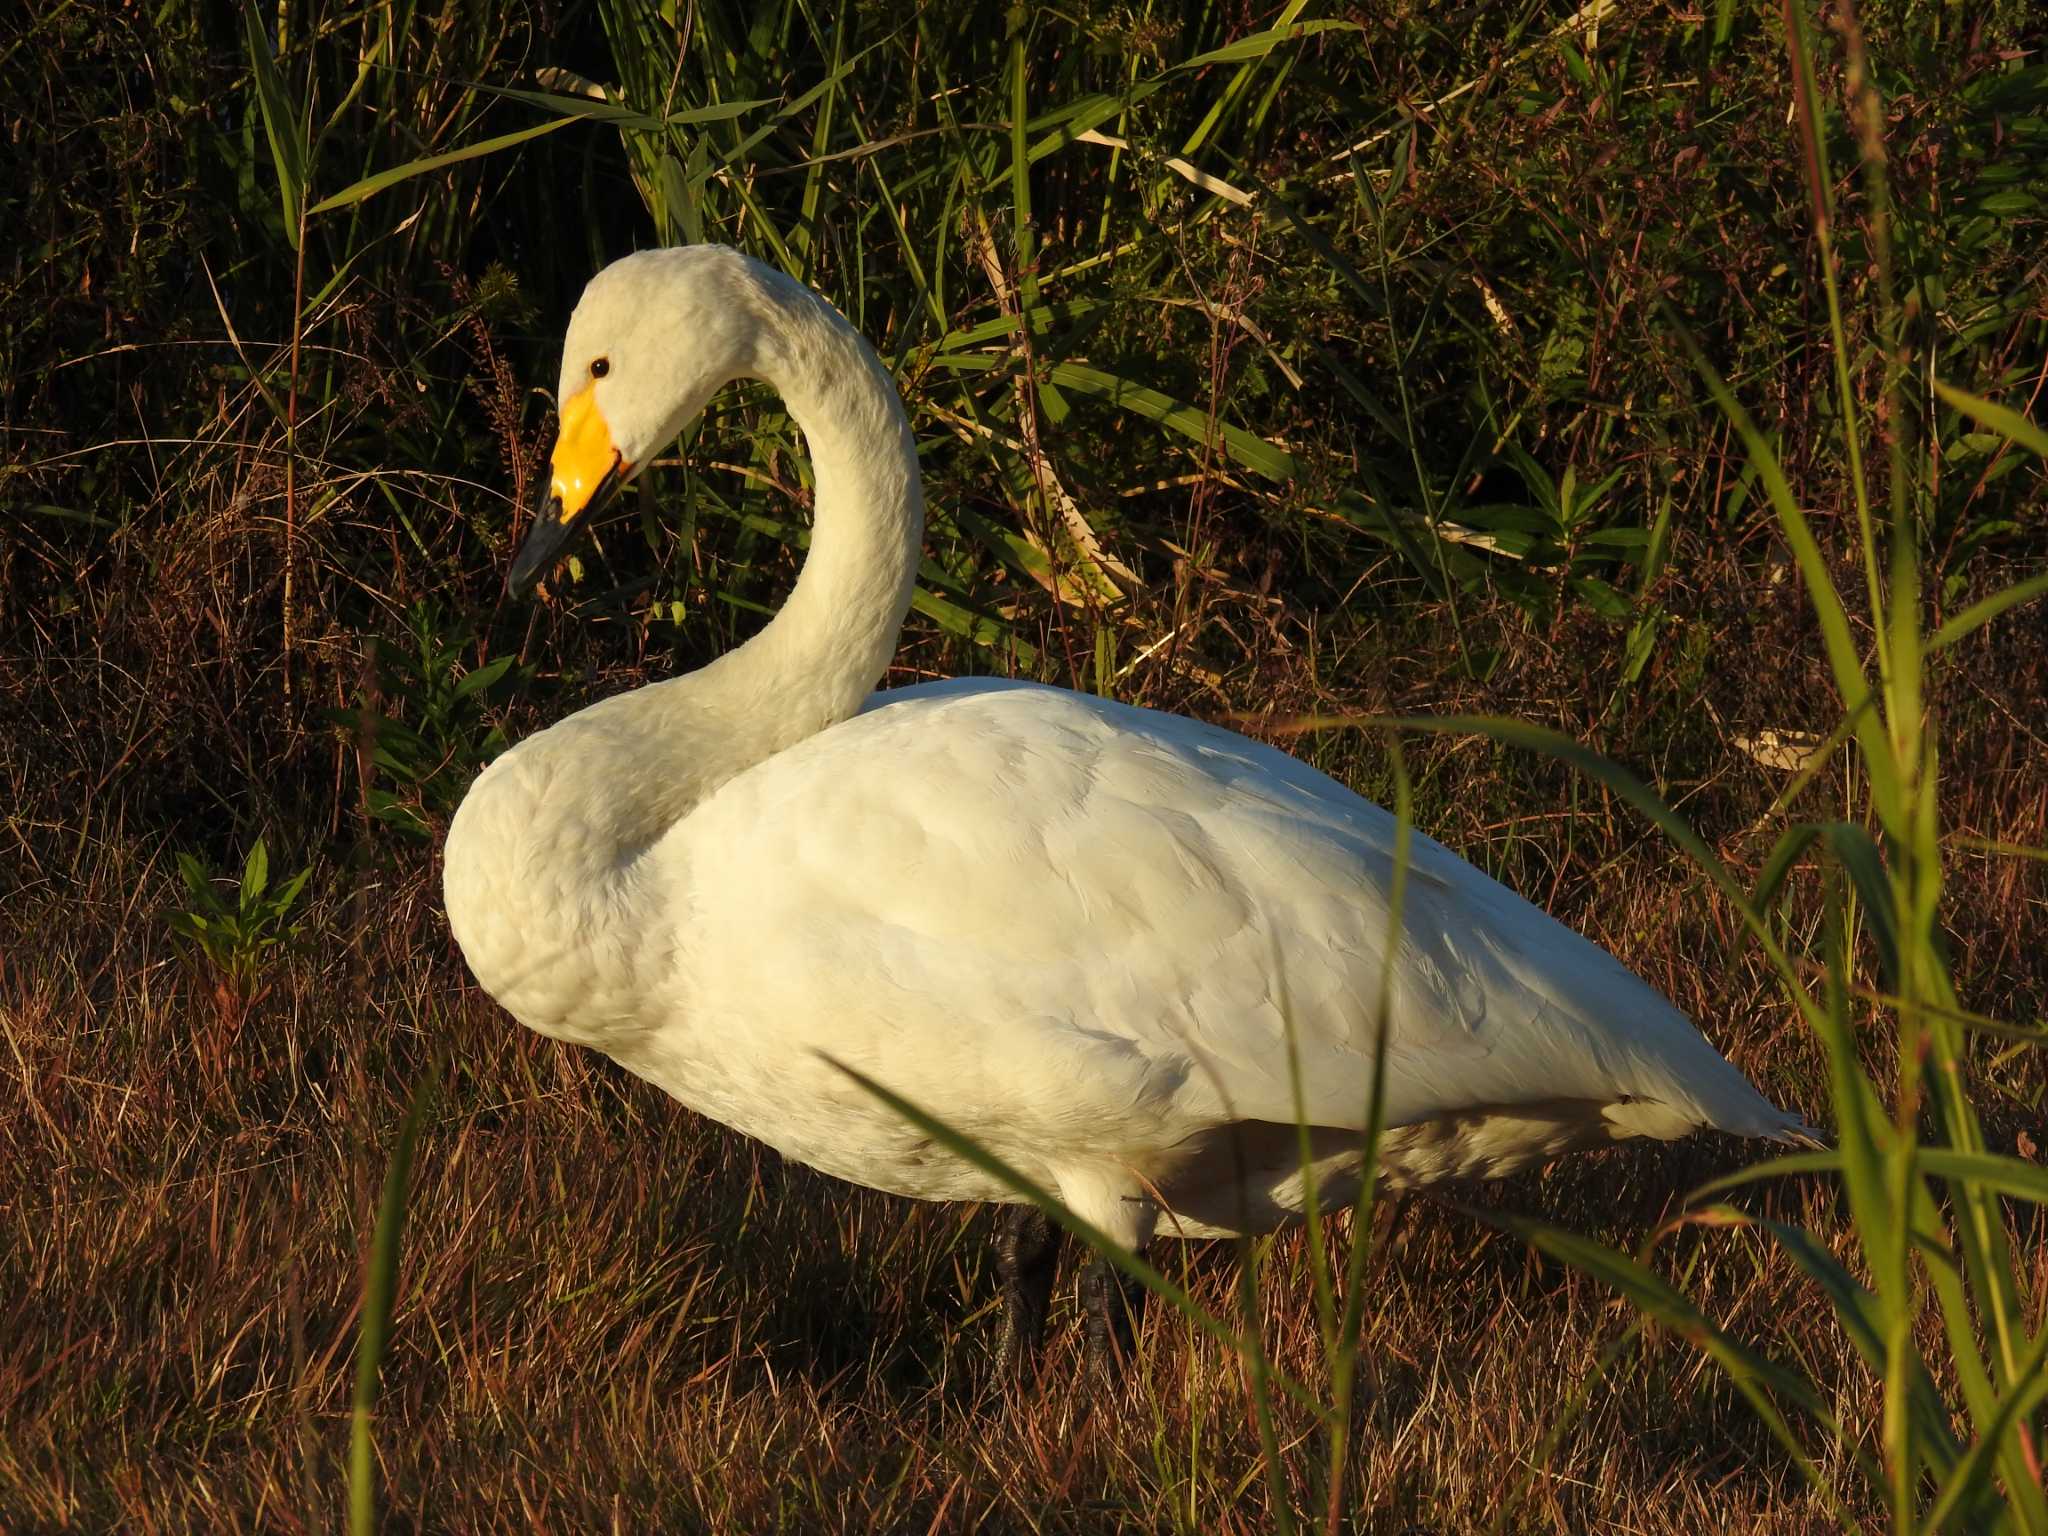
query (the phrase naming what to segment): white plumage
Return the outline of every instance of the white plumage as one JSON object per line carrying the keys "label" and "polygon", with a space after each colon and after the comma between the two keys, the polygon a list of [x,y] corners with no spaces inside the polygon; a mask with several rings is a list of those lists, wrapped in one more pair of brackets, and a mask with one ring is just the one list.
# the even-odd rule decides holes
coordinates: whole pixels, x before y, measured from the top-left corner
{"label": "white plumage", "polygon": [[825,1059],[853,1066],[987,1145],[1119,1241],[1264,1229],[1299,1211],[1302,1197],[1285,1031],[1292,1022],[1321,1188],[1333,1201],[1354,1193],[1383,965],[1394,964],[1386,1088],[1386,1175],[1399,1183],[1504,1174],[1562,1151],[1633,1135],[1673,1138],[1702,1126],[1787,1141],[1811,1134],[1755,1091],[1671,1006],[1612,957],[1417,833],[1398,953],[1386,956],[1395,828],[1390,815],[1292,757],[1224,729],[1045,686],[966,679],[875,693],[908,606],[923,527],[914,443],[894,388],[871,350],[832,307],[790,279],[723,247],[692,247],[627,257],[591,282],[568,328],[554,496],[515,576],[555,554],[594,504],[662,449],[729,379],[758,377],[780,390],[814,457],[816,531],[794,594],[758,637],[698,672],[604,701],[511,749],[480,775],[449,830],[445,898],[453,931],[480,983],[529,1028],[600,1049],[689,1106],[825,1172],[912,1197],[1006,1201],[1011,1191],[929,1143]]}

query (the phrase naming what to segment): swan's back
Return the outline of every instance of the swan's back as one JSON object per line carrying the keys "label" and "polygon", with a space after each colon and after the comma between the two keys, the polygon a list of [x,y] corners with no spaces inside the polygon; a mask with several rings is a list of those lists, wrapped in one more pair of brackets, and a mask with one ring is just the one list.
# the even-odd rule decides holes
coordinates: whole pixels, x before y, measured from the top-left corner
{"label": "swan's back", "polygon": [[[790,748],[729,781],[646,854],[649,920],[675,948],[665,1001],[685,1057],[702,1058],[699,1029],[724,1029],[719,1084],[650,1071],[681,1097],[813,1163],[874,1183],[877,1159],[855,1150],[840,1158],[799,1122],[855,1103],[826,1055],[867,1072],[1029,1165],[1060,1145],[1144,1167],[1216,1127],[1256,1121],[1355,1131],[1366,1124],[1380,975],[1387,956],[1396,829],[1393,817],[1296,759],[1226,730],[1057,689],[986,681],[942,683],[875,695],[867,712]],[[1420,833],[1415,833],[1392,989],[1386,1104],[1390,1126],[1418,1127],[1516,1109],[1588,1119],[1571,1143],[1625,1134],[1677,1135],[1706,1124],[1763,1136],[1791,1129],[1666,1001],[1609,956]],[[1506,1172],[1513,1147],[1470,1156],[1417,1131],[1443,1172]],[[1301,1072],[1299,1106],[1287,1059],[1290,1031]]]}

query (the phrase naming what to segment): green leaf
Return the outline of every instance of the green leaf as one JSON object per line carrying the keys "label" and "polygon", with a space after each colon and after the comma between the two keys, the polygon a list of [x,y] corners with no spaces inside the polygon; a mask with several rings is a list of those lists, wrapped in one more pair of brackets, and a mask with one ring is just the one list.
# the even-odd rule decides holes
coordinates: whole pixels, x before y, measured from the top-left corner
{"label": "green leaf", "polygon": [[1297,471],[1292,455],[1243,429],[1222,422],[1211,413],[1105,371],[1073,363],[1055,363],[1050,372],[1052,380],[1082,394],[1093,395],[1155,421],[1205,447],[1218,441],[1230,458],[1268,479],[1291,480]]}
{"label": "green leaf", "polygon": [[1857,718],[1865,766],[1881,807],[1897,804],[1897,772],[1879,715],[1862,711],[1871,689],[1841,598],[1834,586],[1826,560],[1792,491],[1772,446],[1669,305],[1660,303],[1660,308],[1720,408],[1737,431],[1767,493],[1805,583],[1844,709]]}
{"label": "green leaf", "polygon": [[1568,42],[1560,39],[1557,45],[1568,72],[1576,83],[1591,90],[1595,84],[1594,77],[1583,56]]}
{"label": "green leaf", "polygon": [[[1965,1454],[1954,1467],[1933,1506],[1929,1510],[1923,1529],[1930,1532],[1940,1530],[1952,1514],[1968,1507],[1972,1501],[1983,1499],[1994,1508],[1997,1490],[1989,1474],[1989,1465],[2007,1445],[2007,1437],[2016,1423],[2024,1423],[2048,1393],[2048,1326],[2040,1329],[2014,1376],[2014,1382]],[[1981,1528],[1979,1522],[1971,1521],[1965,1528],[1973,1530]]]}
{"label": "green leaf", "polygon": [[[1856,1280],[1812,1234],[1802,1229],[1768,1220],[1757,1220],[1756,1224],[1770,1233],[1785,1251],[1822,1289],[1847,1335],[1871,1367],[1882,1374],[1886,1361],[1883,1312],[1878,1298]],[[1921,1451],[1938,1476],[1948,1472],[1962,1452],[1950,1428],[1949,1413],[1917,1352],[1909,1352],[1909,1402]]]}
{"label": "green leaf", "polygon": [[2048,1204],[2048,1169],[2027,1161],[1992,1153],[1923,1146],[1917,1153],[1917,1160],[1923,1171],[1932,1176],[1976,1185],[2037,1204]]}
{"label": "green leaf", "polygon": [[919,586],[913,590],[912,609],[935,621],[943,629],[983,647],[999,651],[1007,649],[1015,658],[1018,665],[1028,668],[1036,664],[1038,654],[1035,648],[1014,633],[1011,627],[1001,621],[975,612]]}
{"label": "green leaf", "polygon": [[282,919],[296,902],[308,881],[312,872],[311,866],[307,866],[291,877],[288,881],[271,899],[270,907],[273,918]]}
{"label": "green leaf", "polygon": [[1571,578],[1570,585],[1595,612],[1606,618],[1617,620],[1628,617],[1632,605],[1630,599],[1607,582],[1591,577],[1580,576]]}
{"label": "green leaf", "polygon": [[2009,189],[1994,192],[1974,200],[1973,207],[1977,212],[1999,216],[2009,216],[2027,214],[2042,206],[2040,199],[2030,192],[2018,189]]}
{"label": "green leaf", "polygon": [[1888,990],[1896,988],[1900,959],[1897,915],[1892,887],[1877,846],[1862,828],[1839,822],[1825,826],[1821,833],[1829,849],[1848,876],[1863,903],[1879,953],[1880,971]]}
{"label": "green leaf", "polygon": [[406,180],[535,139],[596,114],[578,113],[499,136],[451,151],[411,161],[362,179],[313,205],[307,212],[310,216],[361,203],[377,193]]}
{"label": "green leaf", "polygon": [[453,700],[461,700],[473,694],[489,688],[499,681],[516,662],[516,656],[508,655],[493,660],[469,672],[455,686],[452,692]]}
{"label": "green leaf", "polygon": [[2021,414],[1997,403],[1955,388],[1937,380],[1931,384],[1936,393],[1951,406],[1990,430],[2029,449],[2038,455],[2048,459],[2048,433]]}
{"label": "green leaf", "polygon": [[1840,1153],[1834,1149],[1780,1155],[1716,1178],[1695,1188],[1688,1197],[1688,1202],[1698,1202],[1717,1194],[1771,1178],[1813,1173],[1841,1174],[1843,1166]]}
{"label": "green leaf", "polygon": [[1819,824],[1799,824],[1788,829],[1777,839],[1760,870],[1756,887],[1751,899],[1757,910],[1765,910],[1773,905],[1785,881],[1801,856],[1822,835]]}
{"label": "green leaf", "polygon": [[[1056,363],[1048,372],[1049,380],[1081,394],[1093,396],[1148,418],[1200,444],[1220,446],[1228,457],[1269,479],[1291,480],[1297,471],[1292,455],[1243,429],[1223,422],[1204,410],[1108,372],[1076,363]],[[962,372],[987,372],[996,368],[1001,360],[981,354],[941,354],[931,359],[934,365]]]}
{"label": "green leaf", "polygon": [[179,851],[175,856],[181,877],[194,906],[207,911],[217,910],[220,904],[218,895],[206,870],[193,855]]}
{"label": "green leaf", "polygon": [[435,1094],[440,1066],[436,1059],[420,1077],[400,1128],[387,1171],[373,1234],[359,1328],[348,1482],[349,1536],[373,1536],[377,1527],[374,1448],[370,1421],[378,1391],[379,1375],[395,1303],[400,1253],[410,1174],[419,1137]]}
{"label": "green leaf", "polygon": [[1817,1390],[1803,1378],[1749,1349],[1719,1328],[1667,1282],[1639,1262],[1594,1241],[1536,1221],[1499,1212],[1467,1208],[1472,1215],[1517,1234],[1543,1252],[1612,1287],[1640,1311],[1704,1353],[1718,1365],[1846,1525],[1854,1527],[1824,1471],[1808,1455],[1770,1394],[1796,1402],[1841,1444],[1847,1439]]}
{"label": "green leaf", "polygon": [[2012,608],[2048,593],[2048,572],[2017,583],[1972,605],[1949,620],[1927,638],[1924,648],[1930,654],[1954,644]]}
{"label": "green leaf", "polygon": [[253,908],[262,896],[268,882],[268,855],[265,840],[259,836],[246,857],[241,879],[239,897],[242,910],[247,911]]}
{"label": "green leaf", "polygon": [[[1171,1304],[1194,1325],[1248,1360],[1256,1346],[1202,1307],[1191,1296],[1135,1254],[1071,1211],[1054,1193],[1042,1187],[986,1147],[845,1062],[820,1051],[822,1058],[867,1092],[890,1111],[960,1159],[990,1175],[1089,1246],[1095,1252]],[[1304,1387],[1276,1371],[1271,1379],[1319,1418],[1328,1412]]]}
{"label": "green leaf", "polygon": [[1262,58],[1281,45],[1307,37],[1333,31],[1363,32],[1363,27],[1355,22],[1340,20],[1313,20],[1293,22],[1248,35],[1222,47],[1174,64],[1167,73],[1190,71],[1224,63],[1239,63]]}
{"label": "green leaf", "polygon": [[279,185],[285,234],[293,249],[298,249],[306,178],[306,151],[299,114],[295,111],[274,56],[263,19],[253,0],[242,0],[245,39],[258,104]]}
{"label": "green leaf", "polygon": [[[759,98],[712,104],[666,114],[651,114],[619,103],[587,97],[482,84],[473,87],[493,95],[537,106],[564,118],[583,119],[643,132],[732,120],[758,108],[775,105],[777,98]],[[782,118],[804,103],[799,101],[777,115]],[[815,96],[822,86],[806,95]]]}

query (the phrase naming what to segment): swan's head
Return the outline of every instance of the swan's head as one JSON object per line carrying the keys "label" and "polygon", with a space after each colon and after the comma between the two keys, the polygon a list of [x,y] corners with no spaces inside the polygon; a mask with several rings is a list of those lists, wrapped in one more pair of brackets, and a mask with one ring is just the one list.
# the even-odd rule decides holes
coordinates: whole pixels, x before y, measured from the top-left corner
{"label": "swan's head", "polygon": [[508,573],[507,590],[519,595],[560,558],[607,501],[695,418],[716,391],[735,377],[760,373],[769,339],[764,323],[789,301],[778,275],[726,246],[693,246],[636,253],[607,266],[588,283],[567,330],[558,395],[560,421],[549,480],[537,498],[533,528]]}

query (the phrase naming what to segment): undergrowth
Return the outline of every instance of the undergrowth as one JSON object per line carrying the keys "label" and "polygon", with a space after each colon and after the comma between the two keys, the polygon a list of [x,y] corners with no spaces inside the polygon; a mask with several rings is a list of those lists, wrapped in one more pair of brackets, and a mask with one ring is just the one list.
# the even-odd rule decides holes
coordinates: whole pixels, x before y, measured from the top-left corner
{"label": "undergrowth", "polygon": [[[1356,1408],[1342,1438],[1285,1411],[1267,1456],[1234,1354],[1166,1319],[1127,1398],[1080,1386],[1071,1329],[1023,1389],[990,1389],[986,1217],[847,1190],[697,1122],[602,1061],[523,1035],[470,987],[438,916],[437,839],[470,774],[502,746],[582,703],[701,662],[753,632],[789,586],[807,526],[801,447],[774,399],[730,393],[543,607],[500,597],[546,434],[560,327],[589,272],[628,249],[679,238],[731,242],[816,284],[878,345],[913,413],[933,517],[915,611],[890,679],[1014,672],[1237,724],[1391,803],[1397,760],[1350,718],[1454,714],[1534,721],[1627,766],[1694,828],[1732,886],[1646,834],[1617,783],[1482,735],[1406,737],[1414,822],[1641,970],[1776,1101],[1835,1125],[1842,1081],[1758,941],[1842,1019],[1900,1132],[1923,1050],[1968,1088],[1987,1148],[2039,1160],[2042,1014],[2048,619],[2024,605],[1926,660],[1938,716],[1889,697],[1879,735],[1822,756],[1849,703],[1841,649],[1891,679],[1901,613],[1925,636],[2043,567],[2043,460],[1950,388],[2040,422],[2047,373],[2048,67],[2029,5],[1831,7],[1815,31],[1805,97],[1775,7],[908,7],[808,4],[124,7],[86,0],[1,21],[0,191],[15,231],[0,340],[0,1157],[1,1526],[334,1529],[341,1520],[369,1239],[405,1106],[433,1060],[370,1442],[393,1528],[1271,1530],[1293,1510],[1324,1521],[1325,1467],[1347,1469],[1336,1529],[1790,1530],[1931,1507],[1942,1471],[1900,1437],[1917,1352],[1963,1446],[1976,1420],[1939,1278],[1871,1247],[1868,1198],[1813,1176],[1735,1193],[1717,1223],[1664,1224],[1743,1153],[1715,1143],[1617,1151],[1474,1194],[1479,1207],[1637,1253],[1725,1336],[1791,1361],[1840,1433],[1775,1438],[1669,1311],[1648,1320],[1514,1234],[1426,1201],[1393,1212],[1360,1273]],[[1872,893],[1811,854],[1773,862],[1793,822],[1867,830],[1892,873],[1945,872],[1900,909],[1943,972],[1881,969]],[[1275,1371],[1329,1385],[1308,1242],[1294,1233],[1259,1251],[1254,1325]],[[1875,1367],[1782,1234],[1797,1229],[1881,1302]],[[2037,1207],[2000,1202],[2022,1332],[2039,1338],[2047,1248]],[[1164,1262],[1209,1312],[1242,1318],[1239,1254],[1187,1244]],[[1939,749],[1912,823],[1893,826],[1877,761],[1923,728]],[[1932,1019],[1952,1007],[2017,1028],[1944,1044]]]}

